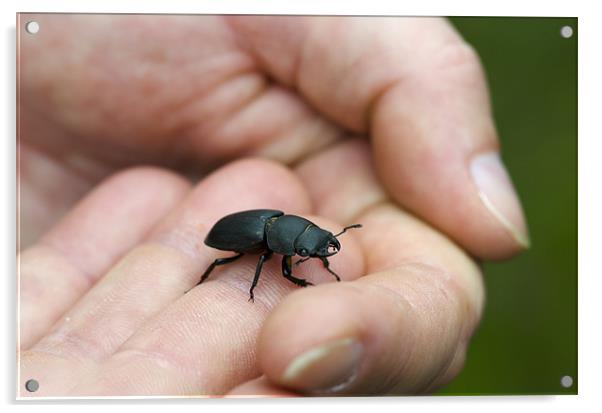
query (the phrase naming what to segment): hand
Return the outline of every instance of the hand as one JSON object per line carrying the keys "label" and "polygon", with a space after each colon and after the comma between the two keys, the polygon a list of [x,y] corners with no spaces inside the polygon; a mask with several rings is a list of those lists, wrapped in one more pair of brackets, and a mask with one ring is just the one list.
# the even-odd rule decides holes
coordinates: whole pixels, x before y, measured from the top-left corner
{"label": "hand", "polygon": [[[187,182],[167,171],[146,168],[123,172],[102,184],[21,257],[21,349],[21,385],[30,377],[42,383],[38,394],[211,394],[236,393],[274,394],[276,384],[298,392],[409,393],[429,391],[451,379],[461,368],[468,341],[480,317],[484,295],[478,268],[456,243],[478,258],[503,258],[520,251],[527,244],[525,224],[510,183],[495,155],[497,146],[482,75],[475,56],[442,19],[241,18],[73,16],[67,31],[46,15],[36,19],[52,36],[23,46],[22,111],[23,221],[50,185],[34,156],[52,163],[63,184],[56,203],[48,202],[48,223],[101,177],[122,166],[143,161],[189,169],[192,161],[210,170],[214,162],[249,154],[263,155],[294,166],[294,173],[268,161],[236,161],[204,179],[191,193]],[[182,296],[217,253],[201,245],[210,224],[228,212],[258,207],[278,208],[290,213],[319,215],[315,222],[336,232],[336,225],[360,222],[365,228],[345,235],[342,251],[332,261],[332,266],[346,282],[299,290],[281,277],[276,259],[267,263],[252,306],[245,299],[254,258],[231,264],[199,287]],[[64,46],[77,26],[86,29],[85,47],[45,50],[44,41]],[[318,282],[331,279],[320,265],[307,263],[293,270]],[[347,137],[343,129],[370,136],[371,141]],[[35,51],[47,65],[26,65]],[[141,36],[153,37],[147,42],[136,42]]]}

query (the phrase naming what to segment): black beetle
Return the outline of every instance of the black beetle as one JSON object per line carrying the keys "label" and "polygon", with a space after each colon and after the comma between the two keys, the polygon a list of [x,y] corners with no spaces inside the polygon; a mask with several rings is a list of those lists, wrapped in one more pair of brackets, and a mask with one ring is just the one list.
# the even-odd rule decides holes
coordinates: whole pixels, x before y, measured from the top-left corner
{"label": "black beetle", "polygon": [[257,284],[263,264],[267,260],[275,253],[283,255],[282,266],[282,273],[285,278],[300,286],[314,285],[307,281],[293,276],[291,268],[291,256],[298,255],[304,258],[295,263],[299,264],[311,258],[319,258],[326,269],[340,281],[339,276],[330,269],[327,258],[337,253],[341,247],[337,237],[352,228],[361,228],[359,224],[347,226],[339,233],[334,235],[330,232],[320,228],[309,220],[295,215],[285,215],[283,211],[264,209],[259,209],[239,212],[225,216],[212,227],[204,241],[206,245],[221,250],[237,252],[235,256],[217,259],[206,269],[197,286],[206,280],[209,275],[216,266],[230,263],[241,257],[246,253],[253,254],[260,254],[251,288],[249,302],[254,300],[253,291]]}

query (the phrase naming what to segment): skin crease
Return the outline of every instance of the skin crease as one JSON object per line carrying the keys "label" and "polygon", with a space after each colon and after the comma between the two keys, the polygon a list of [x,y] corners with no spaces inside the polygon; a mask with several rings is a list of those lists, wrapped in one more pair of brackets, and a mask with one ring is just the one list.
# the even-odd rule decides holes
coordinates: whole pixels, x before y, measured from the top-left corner
{"label": "skin crease", "polygon": [[[484,80],[476,58],[446,21],[439,19],[371,19],[163,16],[33,15],[45,36],[21,36],[19,175],[21,192],[20,263],[20,395],[211,394],[306,394],[312,392],[311,382],[283,382],[282,375],[288,364],[305,350],[345,334],[354,334],[364,345],[365,357],[355,382],[343,392],[354,393],[421,393],[445,384],[461,370],[467,345],[482,313],[484,295],[480,272],[468,254],[484,259],[509,257],[521,249],[482,205],[464,166],[472,154],[497,147]],[[321,286],[300,289],[281,277],[279,255],[266,262],[253,305],[246,300],[257,257],[247,257],[214,272],[206,283],[184,295],[214,258],[230,255],[203,246],[202,239],[215,221],[228,213],[251,208],[271,208],[306,216],[320,226],[337,233],[342,226],[358,222],[365,226],[341,236],[342,251],[331,259],[332,267],[345,282],[332,285],[332,278],[315,259],[292,270]],[[32,376],[42,384],[35,394],[23,391],[23,383]],[[445,122],[462,125],[463,135],[446,134]],[[127,168],[141,163],[156,167]],[[294,334],[286,327],[296,323]]]}

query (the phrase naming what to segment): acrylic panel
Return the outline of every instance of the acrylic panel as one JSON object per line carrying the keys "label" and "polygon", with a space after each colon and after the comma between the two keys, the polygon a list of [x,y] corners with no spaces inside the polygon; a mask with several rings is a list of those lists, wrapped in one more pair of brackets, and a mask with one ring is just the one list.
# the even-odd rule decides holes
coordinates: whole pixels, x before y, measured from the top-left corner
{"label": "acrylic panel", "polygon": [[148,15],[52,14],[21,13],[17,17],[18,336],[17,397],[206,396],[241,395],[284,396],[577,394],[577,18]]}

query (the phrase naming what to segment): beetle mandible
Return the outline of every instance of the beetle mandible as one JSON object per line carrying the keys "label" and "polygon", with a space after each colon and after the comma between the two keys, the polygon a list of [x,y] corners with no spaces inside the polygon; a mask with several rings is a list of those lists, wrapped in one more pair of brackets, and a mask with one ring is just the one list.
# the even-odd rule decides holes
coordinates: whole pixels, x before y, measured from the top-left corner
{"label": "beetle mandible", "polygon": [[292,276],[291,257],[297,255],[304,257],[295,263],[297,265],[311,258],[317,258],[321,260],[325,268],[340,282],[340,277],[329,268],[329,262],[327,258],[337,253],[342,248],[337,237],[352,228],[360,228],[361,224],[356,224],[345,227],[340,233],[334,235],[330,232],[320,228],[309,220],[295,215],[287,215],[278,210],[262,209],[255,209],[234,213],[221,218],[210,230],[204,242],[210,247],[221,250],[236,252],[235,256],[215,259],[204,273],[197,285],[205,281],[216,266],[227,264],[237,260],[245,254],[260,254],[252,284],[249,292],[250,296],[249,301],[254,301],[253,291],[257,284],[264,262],[271,258],[274,253],[283,255],[282,264],[282,273],[284,277],[297,285],[305,287],[313,284],[305,280]]}

